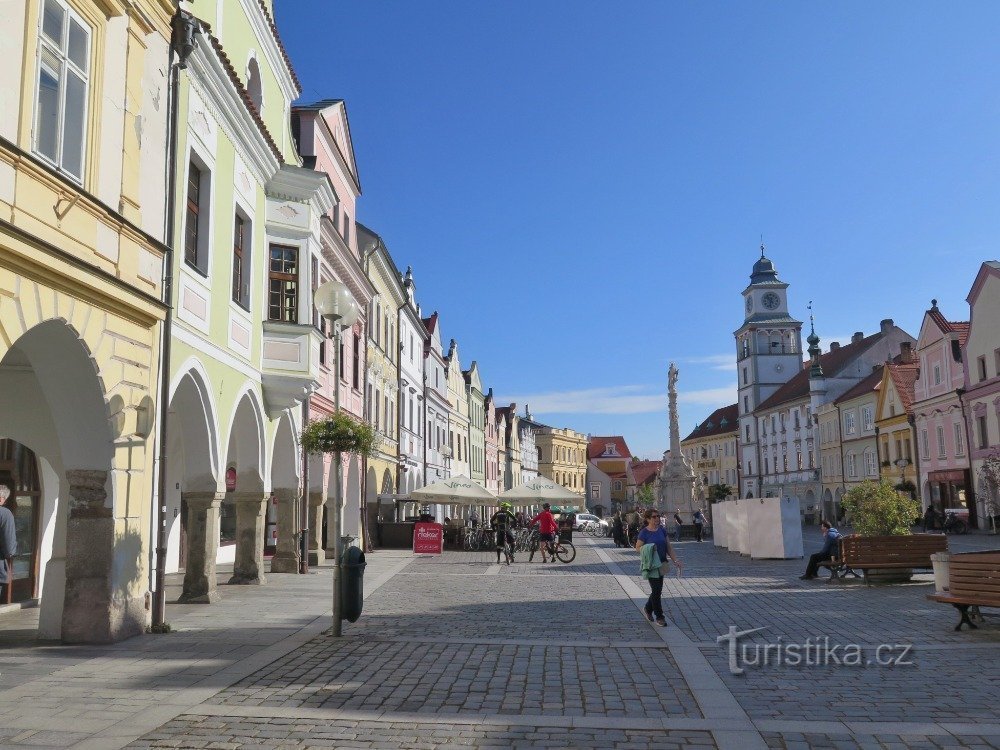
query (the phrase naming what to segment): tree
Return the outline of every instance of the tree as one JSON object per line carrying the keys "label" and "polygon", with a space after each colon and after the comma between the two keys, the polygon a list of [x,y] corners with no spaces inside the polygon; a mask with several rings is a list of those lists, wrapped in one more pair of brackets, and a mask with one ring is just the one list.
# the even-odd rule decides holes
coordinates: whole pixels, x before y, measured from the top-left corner
{"label": "tree", "polygon": [[710,485],[709,490],[709,497],[710,501],[715,502],[723,501],[728,497],[735,494],[736,490],[727,484],[723,483],[719,484]]}
{"label": "tree", "polygon": [[643,484],[638,489],[636,495],[636,501],[638,505],[647,508],[652,507],[656,505],[656,497],[651,484]]}
{"label": "tree", "polygon": [[850,518],[856,531],[863,536],[910,535],[912,521],[920,515],[920,507],[916,500],[909,495],[898,492],[889,480],[884,479],[877,483],[868,479],[844,494],[842,505]]}

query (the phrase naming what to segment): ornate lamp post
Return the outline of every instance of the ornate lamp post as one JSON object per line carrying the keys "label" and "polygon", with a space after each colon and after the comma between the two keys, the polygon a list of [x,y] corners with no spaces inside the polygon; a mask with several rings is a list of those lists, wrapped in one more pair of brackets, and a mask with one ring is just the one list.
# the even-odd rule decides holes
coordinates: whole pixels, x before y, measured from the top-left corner
{"label": "ornate lamp post", "polygon": [[[332,279],[318,287],[314,296],[314,303],[319,313],[327,323],[327,336],[333,340],[334,356],[334,401],[335,411],[340,412],[340,347],[342,330],[353,326],[360,314],[358,305],[345,284]],[[333,592],[333,620],[331,634],[336,637],[341,636],[341,569],[344,540],[343,535],[341,454],[338,450],[334,455],[334,502],[331,507],[330,524],[333,528],[334,544]]]}

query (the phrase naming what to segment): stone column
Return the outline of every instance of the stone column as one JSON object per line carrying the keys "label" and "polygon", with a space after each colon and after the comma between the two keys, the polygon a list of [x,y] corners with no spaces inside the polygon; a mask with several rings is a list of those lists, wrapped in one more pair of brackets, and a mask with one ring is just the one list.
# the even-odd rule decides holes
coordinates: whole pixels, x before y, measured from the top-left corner
{"label": "stone column", "polygon": [[220,504],[225,497],[224,493],[208,492],[184,492],[183,497],[187,507],[185,574],[180,602],[189,603],[213,603],[219,600],[217,585],[216,562],[220,538],[219,517]]}
{"label": "stone column", "polygon": [[270,497],[260,492],[232,492],[236,513],[237,528],[236,551],[233,575],[230,580],[229,584],[239,584],[258,585],[266,582],[263,570],[263,552],[266,512],[266,507]]}
{"label": "stone column", "polygon": [[297,489],[282,488],[273,490],[277,501],[277,544],[276,551],[271,563],[271,573],[298,573],[300,559],[297,530],[298,522],[296,511],[298,493]]}
{"label": "stone column", "polygon": [[314,566],[321,564],[327,558],[322,545],[322,535],[323,511],[325,503],[325,497],[323,491],[310,491],[308,496],[309,502],[309,519],[308,542],[309,555],[308,564]]}
{"label": "stone column", "polygon": [[111,575],[115,549],[115,526],[112,509],[105,506],[107,470],[70,469],[66,471],[69,499],[66,547],[65,591],[61,630],[63,640],[69,643],[92,642],[108,642],[140,633],[143,629],[140,623],[117,623],[111,594],[112,586]]}

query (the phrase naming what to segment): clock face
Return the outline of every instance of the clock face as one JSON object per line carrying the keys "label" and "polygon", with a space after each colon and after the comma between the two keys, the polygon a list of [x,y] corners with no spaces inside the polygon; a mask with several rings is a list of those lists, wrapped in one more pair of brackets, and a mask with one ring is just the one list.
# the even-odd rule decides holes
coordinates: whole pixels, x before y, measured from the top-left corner
{"label": "clock face", "polygon": [[751,312],[753,308],[753,301],[751,297],[747,297],[746,302],[745,304],[747,313]]}
{"label": "clock face", "polygon": [[778,295],[773,292],[769,292],[764,294],[761,301],[764,307],[769,310],[773,310],[778,308],[780,304],[780,299]]}

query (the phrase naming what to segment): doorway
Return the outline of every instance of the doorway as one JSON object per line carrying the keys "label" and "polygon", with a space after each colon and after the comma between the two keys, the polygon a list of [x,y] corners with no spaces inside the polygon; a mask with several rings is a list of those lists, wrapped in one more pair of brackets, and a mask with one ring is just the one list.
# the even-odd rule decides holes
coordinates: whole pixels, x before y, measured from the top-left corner
{"label": "doorway", "polygon": [[12,602],[20,602],[37,598],[39,570],[39,538],[42,500],[37,459],[31,449],[13,440],[0,438],[0,483],[5,485],[12,491],[5,506],[14,514],[17,552],[13,559],[12,580]]}

